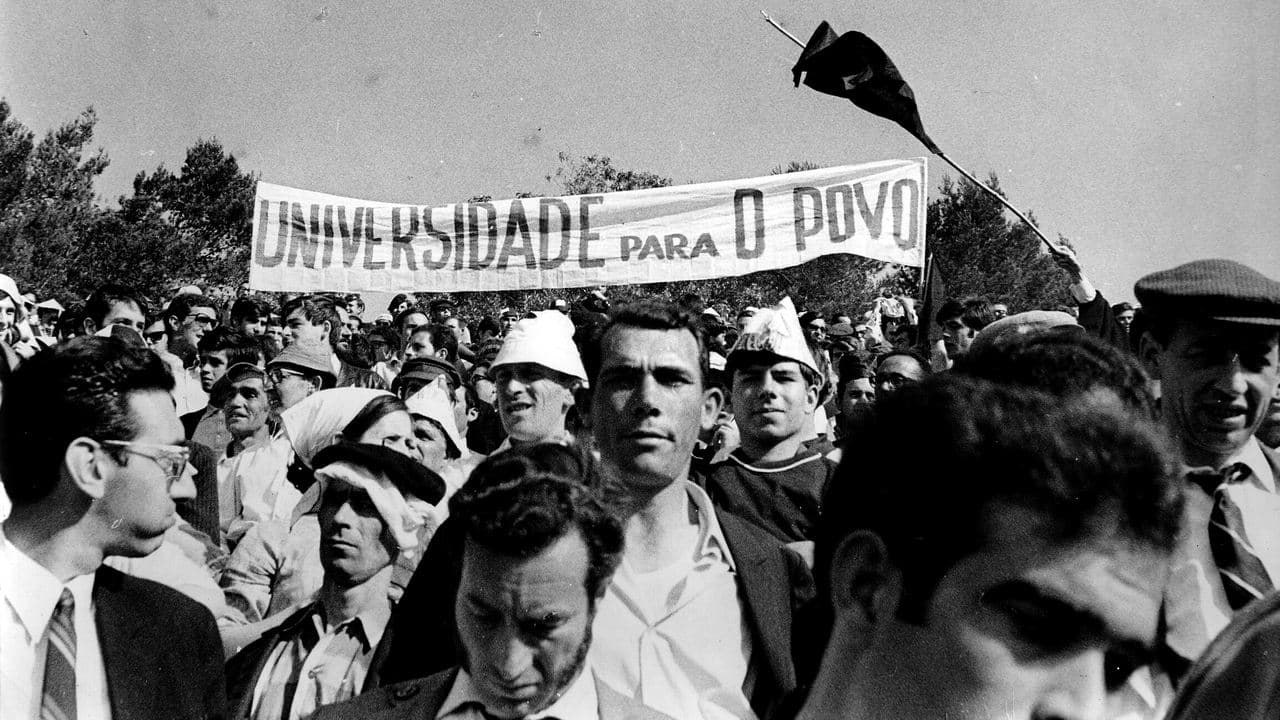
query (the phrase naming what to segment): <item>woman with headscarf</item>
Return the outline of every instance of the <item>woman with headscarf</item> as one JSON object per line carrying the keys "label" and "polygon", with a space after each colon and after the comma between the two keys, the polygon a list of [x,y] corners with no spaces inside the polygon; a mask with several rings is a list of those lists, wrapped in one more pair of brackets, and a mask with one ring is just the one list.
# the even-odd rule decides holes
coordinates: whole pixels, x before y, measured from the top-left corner
{"label": "woman with headscarf", "polygon": [[[314,504],[315,487],[311,464],[322,449],[341,441],[377,444],[417,459],[409,414],[403,402],[389,392],[362,388],[340,388],[317,392],[281,414],[281,431],[276,441],[279,463],[272,484],[293,496],[283,516],[260,521],[247,530],[226,564],[221,581],[228,609],[218,621],[223,633],[224,647],[229,656],[288,615],[284,612],[312,599],[324,576],[319,561],[319,528],[314,515],[307,512]],[[403,574],[406,580],[413,570],[397,568],[397,577]],[[423,517],[429,515],[428,506],[416,508]],[[277,496],[276,507],[284,507]]]}

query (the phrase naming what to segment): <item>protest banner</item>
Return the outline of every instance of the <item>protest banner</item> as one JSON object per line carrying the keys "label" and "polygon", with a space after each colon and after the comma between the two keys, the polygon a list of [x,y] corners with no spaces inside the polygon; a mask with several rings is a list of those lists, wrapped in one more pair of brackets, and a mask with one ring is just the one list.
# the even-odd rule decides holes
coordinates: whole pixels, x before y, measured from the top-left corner
{"label": "protest banner", "polygon": [[250,284],[253,290],[371,292],[407,291],[454,292],[562,288],[709,279],[797,265],[830,253],[852,254],[918,267],[924,259],[927,171],[924,158],[885,161],[746,179],[602,194],[432,205],[364,201],[259,182],[256,190]]}

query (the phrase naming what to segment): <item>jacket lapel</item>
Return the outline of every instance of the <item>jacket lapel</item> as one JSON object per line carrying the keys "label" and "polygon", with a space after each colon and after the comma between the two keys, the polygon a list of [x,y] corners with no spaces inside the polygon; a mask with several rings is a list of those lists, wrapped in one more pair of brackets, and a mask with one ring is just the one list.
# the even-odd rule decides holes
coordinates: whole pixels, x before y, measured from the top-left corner
{"label": "jacket lapel", "polygon": [[[753,635],[753,653],[763,653],[774,687],[791,687],[795,682],[791,656],[791,630],[792,626],[789,571],[776,543],[771,537],[767,543],[756,536],[737,518],[726,513],[717,513],[737,569],[739,584]],[[769,686],[761,687],[761,674],[756,672],[756,686],[751,695]]]}
{"label": "jacket lapel", "polygon": [[123,574],[103,565],[96,573],[93,595],[95,610],[95,625],[98,633],[108,687],[112,716],[117,719],[157,716],[154,700],[164,689],[156,686],[162,679],[158,671],[157,654],[164,652],[165,639],[150,637],[152,628],[148,618],[131,607],[123,591]]}

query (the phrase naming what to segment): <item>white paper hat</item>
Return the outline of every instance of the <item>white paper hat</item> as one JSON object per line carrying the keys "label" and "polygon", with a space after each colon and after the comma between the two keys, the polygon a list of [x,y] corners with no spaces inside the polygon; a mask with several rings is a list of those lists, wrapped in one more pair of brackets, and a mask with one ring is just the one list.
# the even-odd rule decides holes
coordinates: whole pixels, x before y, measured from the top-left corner
{"label": "white paper hat", "polygon": [[466,446],[459,433],[453,411],[453,407],[444,385],[446,381],[443,373],[409,397],[405,401],[411,415],[418,415],[435,421],[443,430],[458,452],[462,453]]}
{"label": "white paper hat", "polygon": [[819,373],[818,368],[804,336],[791,298],[786,297],[775,306],[759,310],[751,317],[729,354],[729,364],[732,365],[733,355],[739,352],[758,352],[772,354],[784,359],[798,362]]}
{"label": "white paper hat", "polygon": [[573,341],[574,327],[569,318],[562,313],[552,310],[535,312],[534,317],[520,320],[509,330],[501,348],[490,367],[494,370],[503,365],[534,363],[587,382],[587,375],[576,346]]}

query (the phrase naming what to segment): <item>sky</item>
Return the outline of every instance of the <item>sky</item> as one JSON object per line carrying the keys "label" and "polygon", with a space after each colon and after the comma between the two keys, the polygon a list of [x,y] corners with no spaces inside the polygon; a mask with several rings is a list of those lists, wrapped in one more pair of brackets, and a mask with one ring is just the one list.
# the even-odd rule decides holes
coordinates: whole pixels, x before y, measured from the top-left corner
{"label": "sky", "polygon": [[[914,89],[926,130],[950,157],[982,178],[993,170],[1013,204],[1033,213],[1047,234],[1071,237],[1089,277],[1112,300],[1131,299],[1134,280],[1149,272],[1201,257],[1230,257],[1280,279],[1280,3],[1254,0],[1100,2],[1096,0],[760,1],[420,2],[263,1],[0,0],[0,90],[18,119],[40,134],[93,105],[99,117],[94,140],[112,159],[97,188],[105,204],[128,192],[135,174],[162,164],[175,171],[196,139],[217,138],[241,165],[270,182],[369,200],[440,205],[476,195],[555,194],[558,153],[609,155],[619,167],[655,172],[684,183],[755,177],[795,159],[827,166],[928,155],[921,145],[897,125],[790,82],[799,48],[761,20],[762,8],[803,41],[824,18],[839,31],[859,29],[880,43]],[[929,166],[931,183],[951,170],[934,157]]]}

